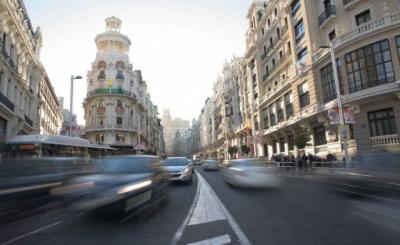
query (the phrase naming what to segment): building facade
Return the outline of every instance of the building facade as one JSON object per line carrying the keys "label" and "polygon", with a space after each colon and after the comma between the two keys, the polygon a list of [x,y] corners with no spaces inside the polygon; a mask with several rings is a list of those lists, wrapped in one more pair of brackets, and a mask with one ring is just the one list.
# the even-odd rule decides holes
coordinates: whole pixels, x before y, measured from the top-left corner
{"label": "building facade", "polygon": [[210,142],[204,140],[210,122],[206,120],[205,106],[200,115],[200,135],[201,149],[211,145],[212,151],[219,153],[222,141],[227,145],[248,145],[250,149],[250,156],[271,158],[273,155],[297,153],[296,140],[297,135],[306,133],[310,140],[305,152],[323,157],[330,153],[341,159],[343,155],[344,139],[340,137],[338,121],[337,100],[333,71],[332,59],[329,46],[333,48],[347,126],[349,130],[347,144],[351,157],[360,157],[382,153],[398,153],[400,149],[398,130],[400,126],[399,100],[400,88],[400,8],[398,1],[332,0],[309,1],[305,0],[278,0],[262,1],[254,0],[248,11],[247,18],[249,26],[246,36],[246,51],[243,57],[233,61],[231,65],[237,85],[231,93],[232,97],[238,98],[238,109],[232,108],[240,115],[231,119],[234,130],[234,138],[229,137],[231,123],[225,123],[227,135],[222,134],[220,123],[225,120],[219,120],[221,101],[224,86],[216,85],[209,107],[213,111],[211,118],[212,129]]}
{"label": "building facade", "polygon": [[151,101],[146,82],[142,78],[141,70],[133,70],[129,58],[129,50],[131,43],[129,38],[120,32],[121,24],[121,20],[115,17],[106,18],[106,31],[96,36],[95,40],[97,48],[96,58],[87,76],[88,83],[87,86],[88,94],[83,104],[85,113],[85,118],[86,122],[85,133],[86,137],[93,142],[104,144],[108,144],[122,151],[131,151],[139,149],[143,151],[160,153],[164,150],[160,148],[163,144],[163,138],[161,122],[158,117],[158,109]]}
{"label": "building facade", "polygon": [[22,1],[16,0],[1,0],[0,3],[0,102],[0,134],[1,142],[5,142],[9,138],[13,137],[20,134],[41,133],[56,134],[61,120],[56,97],[53,89],[45,71],[40,61],[40,52],[42,45],[42,36],[39,28],[33,29],[25,7]]}
{"label": "building facade", "polygon": [[[179,150],[179,154],[177,154],[177,150],[176,149],[181,149],[179,148],[181,147],[174,147],[175,143],[175,139],[180,139],[183,134],[190,128],[190,124],[189,121],[181,119],[182,118],[172,118],[169,110],[164,110],[162,119],[163,125],[165,144],[166,155],[180,155],[182,153],[181,150]],[[177,132],[179,132],[179,137],[175,137]],[[180,143],[179,141],[179,145],[181,145]]]}

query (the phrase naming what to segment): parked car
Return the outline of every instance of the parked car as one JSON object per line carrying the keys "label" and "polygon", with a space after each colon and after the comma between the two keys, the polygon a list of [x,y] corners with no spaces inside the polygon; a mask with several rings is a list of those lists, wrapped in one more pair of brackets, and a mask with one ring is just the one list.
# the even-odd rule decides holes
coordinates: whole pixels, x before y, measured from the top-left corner
{"label": "parked car", "polygon": [[209,159],[211,160],[205,160],[203,163],[203,169],[206,170],[218,170],[219,166],[219,160],[213,159]]}
{"label": "parked car", "polygon": [[63,197],[68,209],[74,211],[88,211],[108,217],[119,217],[119,215],[133,215],[142,211],[151,205],[156,204],[162,204],[167,198],[168,175],[161,167],[161,158],[154,156],[114,156],[105,158],[96,162],[95,166],[96,168],[95,173],[89,175],[73,178],[65,181],[62,185],[51,190],[51,194],[59,197]]}
{"label": "parked car", "polygon": [[274,187],[279,186],[280,178],[275,175],[275,169],[264,164],[263,160],[255,159],[241,159],[239,160],[234,160],[230,161],[229,166],[225,169],[224,174],[225,181],[230,185],[236,187],[260,188],[267,187]]}
{"label": "parked car", "polygon": [[193,164],[196,165],[201,165],[202,163],[203,162],[199,159],[195,159],[194,161],[193,159]]}
{"label": "parked car", "polygon": [[170,180],[176,182],[183,182],[189,184],[191,184],[193,179],[193,175],[194,171],[193,164],[191,161],[184,157],[170,157],[166,159],[165,159],[163,163],[163,166],[166,171],[170,174]]}

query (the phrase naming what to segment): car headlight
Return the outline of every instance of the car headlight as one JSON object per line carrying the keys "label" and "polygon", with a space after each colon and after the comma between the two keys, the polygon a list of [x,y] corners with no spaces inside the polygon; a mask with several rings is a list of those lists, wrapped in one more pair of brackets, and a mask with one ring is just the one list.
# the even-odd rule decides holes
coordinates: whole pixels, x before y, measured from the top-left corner
{"label": "car headlight", "polygon": [[152,182],[151,180],[147,180],[145,181],[140,182],[130,185],[126,186],[122,188],[118,191],[118,194],[124,194],[133,191],[143,188],[152,184]]}

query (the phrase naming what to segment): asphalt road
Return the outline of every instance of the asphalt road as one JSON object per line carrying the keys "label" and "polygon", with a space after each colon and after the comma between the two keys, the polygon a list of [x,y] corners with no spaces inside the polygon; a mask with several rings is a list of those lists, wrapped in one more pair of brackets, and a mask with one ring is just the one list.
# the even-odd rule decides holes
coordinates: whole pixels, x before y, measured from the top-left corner
{"label": "asphalt road", "polygon": [[204,171],[197,167],[198,175],[192,185],[171,185],[169,203],[157,210],[153,210],[129,221],[122,223],[111,221],[98,220],[83,214],[73,216],[59,210],[47,211],[40,214],[0,225],[0,245],[14,244],[175,244],[322,244],[400,244],[400,199],[385,192],[376,192],[374,188],[340,183],[327,182],[324,178],[310,174],[303,174],[288,172],[281,172],[282,183],[280,188],[258,190],[238,189],[229,187],[223,180],[221,171]]}

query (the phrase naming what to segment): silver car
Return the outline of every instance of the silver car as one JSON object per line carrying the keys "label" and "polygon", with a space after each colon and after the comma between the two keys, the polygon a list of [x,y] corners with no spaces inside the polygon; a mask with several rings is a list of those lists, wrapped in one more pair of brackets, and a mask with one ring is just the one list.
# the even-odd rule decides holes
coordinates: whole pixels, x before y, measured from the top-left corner
{"label": "silver car", "polygon": [[256,159],[241,159],[239,160],[233,160],[229,162],[229,167],[225,169],[224,173],[225,181],[230,185],[236,187],[259,188],[272,187],[276,187],[280,185],[280,178],[275,175],[275,169],[266,165],[262,160]]}
{"label": "silver car", "polygon": [[191,184],[193,179],[193,175],[194,171],[193,164],[191,161],[184,157],[170,157],[166,159],[165,158],[163,165],[164,169],[170,174],[170,180],[176,182],[183,182],[189,184]]}
{"label": "silver car", "polygon": [[218,170],[219,166],[219,160],[205,160],[203,163],[203,169],[206,170]]}

